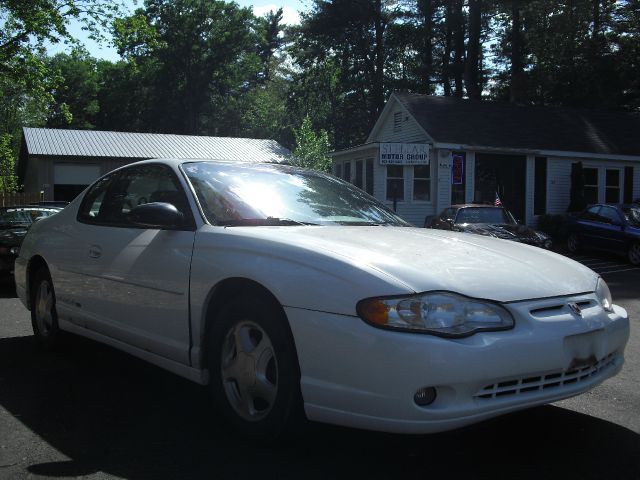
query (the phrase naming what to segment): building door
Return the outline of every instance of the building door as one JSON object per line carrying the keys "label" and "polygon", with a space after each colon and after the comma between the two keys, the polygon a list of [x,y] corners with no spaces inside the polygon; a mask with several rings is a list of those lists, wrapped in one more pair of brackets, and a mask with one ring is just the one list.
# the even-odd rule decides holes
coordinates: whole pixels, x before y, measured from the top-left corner
{"label": "building door", "polygon": [[54,164],[54,195],[53,199],[57,201],[71,201],[89,185],[99,178],[101,172],[100,165],[60,164]]}
{"label": "building door", "polygon": [[526,157],[521,155],[485,154],[477,153],[476,157],[475,174],[475,192],[474,201],[481,203],[493,203],[497,193],[505,207],[509,209],[516,218],[523,222],[525,221],[526,203]]}

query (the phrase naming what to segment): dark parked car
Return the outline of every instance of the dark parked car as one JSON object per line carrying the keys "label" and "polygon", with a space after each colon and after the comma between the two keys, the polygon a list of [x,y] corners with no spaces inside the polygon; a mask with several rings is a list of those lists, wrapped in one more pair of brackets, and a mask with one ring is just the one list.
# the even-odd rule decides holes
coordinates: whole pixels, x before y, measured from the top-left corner
{"label": "dark parked car", "polygon": [[610,251],[617,253],[624,253],[632,264],[640,266],[640,205],[618,205],[596,204],[589,207],[581,213],[575,216],[568,217],[568,229],[567,246],[570,252],[574,253],[583,247]]}
{"label": "dark parked car", "polygon": [[438,216],[425,220],[425,227],[439,229],[465,232],[515,241],[548,249],[552,247],[552,241],[549,236],[524,225],[519,224],[510,212],[506,208],[499,206],[476,204],[466,204],[464,205],[454,205],[446,209]]}
{"label": "dark parked car", "polygon": [[0,214],[0,278],[6,278],[13,274],[15,258],[18,256],[21,243],[28,229],[37,219],[49,216],[54,214],[61,210],[61,208],[46,207],[18,206],[5,208]]}

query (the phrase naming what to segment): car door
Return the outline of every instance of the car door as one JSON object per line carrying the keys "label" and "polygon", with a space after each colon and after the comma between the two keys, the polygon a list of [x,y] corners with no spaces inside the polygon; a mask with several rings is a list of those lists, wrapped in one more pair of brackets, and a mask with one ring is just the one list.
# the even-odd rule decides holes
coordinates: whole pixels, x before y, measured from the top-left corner
{"label": "car door", "polygon": [[624,227],[625,221],[621,216],[615,207],[607,206],[602,206],[599,212],[599,216],[601,220],[601,225],[599,229],[599,235],[598,242],[601,248],[613,251],[626,251],[626,247]]}
{"label": "car door", "polygon": [[[195,231],[195,225],[186,195],[176,175],[168,166],[160,164],[144,164],[120,170],[103,194],[94,197],[89,192],[80,208],[78,219],[85,226],[80,233],[83,242],[80,253],[84,266],[81,272],[94,289],[80,294],[82,308],[89,319],[88,326],[105,335],[187,365],[190,340],[189,331],[189,274]],[[149,202],[172,203],[184,216],[183,226],[172,229],[145,228],[134,225],[128,220],[128,213],[137,206]]]}
{"label": "car door", "polygon": [[601,207],[600,205],[595,205],[590,207],[582,213],[580,215],[576,223],[577,234],[579,234],[581,243],[585,246],[589,247],[598,247],[600,243],[600,229],[602,228],[603,222],[599,215]]}

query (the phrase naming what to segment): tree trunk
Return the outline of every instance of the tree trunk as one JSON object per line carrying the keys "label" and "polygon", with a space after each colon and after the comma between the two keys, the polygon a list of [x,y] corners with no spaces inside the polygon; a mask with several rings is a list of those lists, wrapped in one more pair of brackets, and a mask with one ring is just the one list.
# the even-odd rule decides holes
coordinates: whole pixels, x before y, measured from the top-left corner
{"label": "tree trunk", "polygon": [[445,96],[451,96],[450,71],[450,61],[452,37],[452,3],[448,1],[446,2],[445,25],[446,30],[445,33],[445,42],[442,63],[442,82]]}
{"label": "tree trunk", "polygon": [[418,8],[423,21],[424,32],[423,30],[422,55],[422,75],[421,84],[419,90],[422,93],[431,93],[431,79],[433,60],[433,55],[432,51],[433,45],[433,0],[418,0]]}
{"label": "tree trunk", "polygon": [[375,0],[375,7],[374,17],[375,27],[375,37],[376,41],[375,50],[375,66],[373,80],[373,92],[376,112],[376,116],[381,112],[384,106],[384,65],[385,57],[384,38],[385,24],[382,13],[382,0]]}
{"label": "tree trunk", "polygon": [[455,91],[454,95],[457,97],[463,97],[463,83],[464,61],[464,46],[465,28],[463,12],[463,0],[456,0],[454,7],[455,28],[454,47],[455,51],[454,56],[454,75]]}
{"label": "tree trunk", "polygon": [[522,56],[522,44],[521,25],[519,0],[513,0],[512,5],[512,27],[511,50],[511,78],[510,103],[522,103],[524,100],[524,74]]}
{"label": "tree trunk", "polygon": [[601,19],[600,0],[592,0],[593,12],[593,29],[592,36],[595,38],[600,34],[601,30]]}
{"label": "tree trunk", "polygon": [[473,99],[481,99],[481,90],[479,78],[480,45],[482,0],[469,0],[469,35],[465,65],[464,77],[466,90],[469,97]]}

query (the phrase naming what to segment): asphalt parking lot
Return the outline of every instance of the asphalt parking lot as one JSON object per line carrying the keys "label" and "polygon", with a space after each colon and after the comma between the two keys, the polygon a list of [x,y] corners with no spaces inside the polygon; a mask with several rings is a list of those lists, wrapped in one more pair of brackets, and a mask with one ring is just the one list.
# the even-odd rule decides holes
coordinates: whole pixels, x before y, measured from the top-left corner
{"label": "asphalt parking lot", "polygon": [[28,314],[8,283],[0,286],[0,479],[43,478],[163,478],[260,478],[264,479],[403,478],[513,478],[640,479],[640,271],[617,259],[595,254],[578,259],[602,274],[612,289],[615,302],[628,309],[632,320],[632,332],[622,373],[587,394],[555,404],[512,414],[461,430],[429,436],[397,436],[315,424],[296,440],[277,446],[253,445],[223,430],[203,388],[111,348],[75,337],[60,354],[44,354],[34,347]]}

